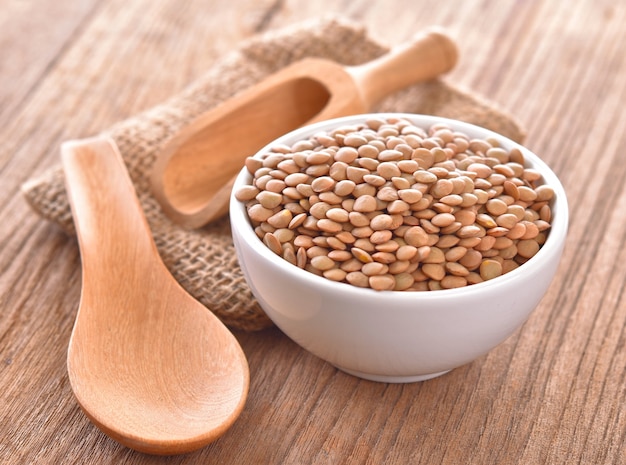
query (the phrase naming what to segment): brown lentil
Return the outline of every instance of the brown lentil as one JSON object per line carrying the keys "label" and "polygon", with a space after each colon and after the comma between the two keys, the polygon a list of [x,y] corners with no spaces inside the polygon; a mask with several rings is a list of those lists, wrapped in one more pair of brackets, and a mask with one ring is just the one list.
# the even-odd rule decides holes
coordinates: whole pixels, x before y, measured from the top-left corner
{"label": "brown lentil", "polygon": [[331,280],[339,282],[344,281],[347,275],[348,274],[344,271],[340,269],[336,268],[332,268],[323,272],[323,276],[328,279]]}
{"label": "brown lentil", "polygon": [[541,183],[541,173],[526,166],[522,152],[517,149],[506,150],[495,140],[472,139],[443,125],[420,128],[406,120],[380,117],[363,123],[316,134],[291,146],[277,145],[260,157],[247,159],[245,164],[254,181],[235,192],[235,198],[244,203],[255,232],[270,250],[296,266],[334,281],[380,290],[419,291],[457,288],[493,279],[518,267],[537,253],[545,241],[550,227],[554,189]]}
{"label": "brown lentil", "polygon": [[360,287],[369,287],[369,279],[366,275],[359,271],[353,271],[346,274],[345,278],[347,282],[355,286]]}
{"label": "brown lentil", "polygon": [[271,233],[266,233],[263,238],[263,241],[267,247],[275,253],[279,255],[282,255],[282,250],[283,252],[282,246],[279,240]]}
{"label": "brown lentil", "polygon": [[369,276],[368,283],[371,288],[379,291],[386,290],[394,290],[396,286],[396,281],[393,276],[388,274],[380,275]]}
{"label": "brown lentil", "polygon": [[440,282],[443,289],[450,289],[462,287],[466,286],[468,284],[466,278],[462,276],[451,275],[447,275],[442,278]]}
{"label": "brown lentil", "polygon": [[501,263],[496,260],[487,259],[482,262],[480,266],[480,276],[484,281],[488,280],[493,279],[501,275],[503,270]]}

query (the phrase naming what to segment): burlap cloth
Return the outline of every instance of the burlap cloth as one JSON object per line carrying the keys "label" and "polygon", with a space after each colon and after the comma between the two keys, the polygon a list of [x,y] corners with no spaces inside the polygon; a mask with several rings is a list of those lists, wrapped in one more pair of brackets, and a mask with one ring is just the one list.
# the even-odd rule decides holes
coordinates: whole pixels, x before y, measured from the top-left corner
{"label": "burlap cloth", "polygon": [[[237,262],[227,217],[200,229],[191,231],[180,228],[166,217],[150,193],[149,176],[154,159],[160,148],[180,127],[200,113],[294,61],[310,56],[326,58],[348,65],[355,65],[373,59],[389,49],[370,37],[364,27],[342,18],[317,19],[255,37],[221,58],[213,67],[177,96],[150,110],[117,124],[106,131],[117,143],[126,163],[163,260],[173,275],[188,292],[214,312],[230,328],[252,331],[269,327],[271,323],[250,292]],[[519,142],[525,134],[513,117],[497,109],[495,105],[471,93],[462,91],[441,80],[420,84],[388,97],[374,111],[397,111],[438,115],[462,120],[489,128]],[[59,166],[25,183],[22,189],[24,196],[35,211],[43,217],[56,223],[71,235],[75,232],[64,186],[63,174]]]}

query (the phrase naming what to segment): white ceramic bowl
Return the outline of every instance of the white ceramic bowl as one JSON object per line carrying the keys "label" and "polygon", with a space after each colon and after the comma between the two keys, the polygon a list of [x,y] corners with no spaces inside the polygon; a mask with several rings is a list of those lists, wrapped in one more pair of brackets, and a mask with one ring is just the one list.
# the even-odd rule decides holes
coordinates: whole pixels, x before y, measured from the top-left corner
{"label": "white ceramic bowl", "polygon": [[[457,121],[421,115],[385,114],[407,118],[419,126],[426,127],[441,121],[473,138],[497,137],[505,148],[518,147],[523,153],[527,164],[542,172],[545,182],[555,190],[556,196],[548,239],[536,255],[520,267],[495,279],[457,289],[418,292],[396,291],[377,291],[334,282],[294,266],[272,252],[256,236],[249,222],[244,204],[231,197],[230,218],[237,255],[245,277],[253,293],[266,313],[283,332],[302,347],[345,372],[370,380],[388,382],[413,382],[433,378],[482,356],[506,339],[524,323],[543,297],[557,269],[565,241],[568,223],[568,209],[566,195],[558,178],[543,161],[527,149],[504,137],[482,128]],[[364,121],[368,115],[357,115],[322,122],[293,131],[270,144],[281,143],[292,144],[319,131]],[[252,180],[245,168],[236,179],[233,192]]]}

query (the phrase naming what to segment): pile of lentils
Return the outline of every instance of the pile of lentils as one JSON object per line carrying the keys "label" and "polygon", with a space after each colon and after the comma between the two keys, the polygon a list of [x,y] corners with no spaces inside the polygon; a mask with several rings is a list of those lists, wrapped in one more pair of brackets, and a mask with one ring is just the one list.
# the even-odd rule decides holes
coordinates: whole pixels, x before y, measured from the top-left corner
{"label": "pile of lentils", "polygon": [[539,171],[526,167],[522,152],[517,149],[506,150],[494,139],[474,139],[443,124],[420,128],[404,118],[383,118],[370,118],[363,124],[348,125],[315,134],[290,146],[277,144],[260,157],[249,157],[245,165],[253,177],[252,183],[237,190],[234,196],[245,204],[248,216],[259,238],[275,253],[296,266],[334,281],[380,290],[417,291],[457,288],[493,279],[518,267],[536,254],[546,239],[550,226],[553,189],[543,183]]}

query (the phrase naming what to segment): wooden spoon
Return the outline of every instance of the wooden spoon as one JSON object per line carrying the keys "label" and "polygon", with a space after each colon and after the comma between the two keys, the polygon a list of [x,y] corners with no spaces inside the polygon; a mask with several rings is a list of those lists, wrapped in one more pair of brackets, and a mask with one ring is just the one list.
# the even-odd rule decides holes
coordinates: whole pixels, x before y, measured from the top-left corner
{"label": "wooden spoon", "polygon": [[457,61],[457,50],[453,41],[442,31],[434,29],[416,36],[413,41],[371,62],[355,67],[345,67],[327,60],[310,58],[291,65],[197,118],[173,137],[157,157],[151,179],[153,193],[167,215],[185,228],[199,227],[226,213],[232,184],[245,159],[276,138],[305,124],[341,116],[366,112],[383,97],[416,82],[431,79],[451,69]]}
{"label": "wooden spoon", "polygon": [[230,427],[243,409],[249,387],[249,373],[246,358],[236,339],[215,316],[180,287],[161,261],[147,223],[121,157],[113,141],[103,138],[66,142],[61,149],[68,191],[79,241],[82,263],[82,291],[79,310],[69,345],[67,364],[70,382],[78,403],[93,423],[109,436],[126,446],[147,453],[163,455],[183,453],[197,449],[216,439]]}

